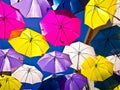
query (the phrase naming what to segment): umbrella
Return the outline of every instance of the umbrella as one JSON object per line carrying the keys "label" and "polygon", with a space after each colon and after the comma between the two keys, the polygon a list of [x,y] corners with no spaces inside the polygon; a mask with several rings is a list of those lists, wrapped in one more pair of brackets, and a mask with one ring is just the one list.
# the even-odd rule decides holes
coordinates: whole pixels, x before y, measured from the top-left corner
{"label": "umbrella", "polygon": [[15,38],[19,36],[21,35],[19,34],[21,34],[23,30],[15,30],[11,32],[9,40],[10,39]]}
{"label": "umbrella", "polygon": [[12,49],[1,49],[0,52],[0,72],[6,71],[10,71],[15,68],[20,67],[18,66],[22,65],[22,62],[24,58],[23,56],[16,52]]}
{"label": "umbrella", "polygon": [[118,17],[117,18],[113,17],[112,23],[114,24],[112,25],[116,25],[120,26],[120,19],[119,21],[120,17],[120,13],[119,15],[120,11],[120,0],[117,0],[117,3],[115,4],[116,6],[116,10],[114,16]]}
{"label": "umbrella", "polygon": [[79,74],[74,73],[72,74],[65,75],[67,79],[65,83],[65,87],[64,90],[82,90],[85,85],[86,87],[87,83],[87,79],[83,76]]}
{"label": "umbrella", "polygon": [[12,76],[19,80],[21,82],[23,82],[33,84],[40,82],[41,82],[43,76],[41,72],[33,66],[28,65],[24,64],[22,66],[18,68],[15,72],[12,73]]}
{"label": "umbrella", "polygon": [[112,56],[107,56],[106,58],[111,61],[114,65],[113,71],[114,70],[115,71],[119,71],[120,69],[120,58],[118,54],[118,56],[116,55],[110,55]]}
{"label": "umbrella", "polygon": [[0,0],[0,38],[5,39],[9,38],[11,31],[21,29],[23,29],[25,25],[24,21],[23,21],[22,17],[18,11],[14,8],[7,4],[3,2],[1,1],[3,0]]}
{"label": "umbrella", "polygon": [[[87,4],[85,10],[85,24],[92,28],[93,29],[94,29],[100,26],[104,25],[109,21],[107,20],[111,19],[114,14],[114,13],[116,9],[116,5],[112,5],[115,4],[116,4],[117,0],[90,0]],[[112,7],[110,10],[109,8],[112,6]]]}
{"label": "umbrella", "polygon": [[71,64],[72,64],[70,59],[69,55],[65,54],[61,52],[55,51],[51,52],[50,52],[46,54],[42,57],[40,59],[37,63],[43,71],[45,71],[53,73],[53,74],[66,71]]}
{"label": "umbrella", "polygon": [[0,77],[0,90],[20,90],[20,89],[22,85],[18,80],[11,76],[3,75],[1,76]]}
{"label": "umbrella", "polygon": [[29,57],[41,56],[42,55],[49,49],[49,46],[44,37],[44,36],[28,28],[26,28],[21,34],[20,36],[9,40],[9,42],[16,51],[20,53]]}
{"label": "umbrella", "polygon": [[39,90],[64,90],[65,80],[66,82],[66,77],[63,75],[56,75],[58,74],[50,76],[49,76],[43,80],[39,88]]}
{"label": "umbrella", "polygon": [[107,56],[111,55],[111,53],[114,49],[115,52],[113,53],[117,54],[118,52],[117,48],[118,50],[120,47],[120,29],[119,31],[120,27],[116,26],[114,26],[106,29],[104,29],[99,31],[96,35],[91,42],[91,45],[94,47],[96,54],[100,55]]}
{"label": "umbrella", "polygon": [[16,0],[18,1],[14,0],[15,1],[11,0],[12,6],[16,8],[21,12],[24,17],[31,18],[35,17],[38,18],[42,17],[46,14],[50,7],[50,6],[47,0]]}
{"label": "umbrella", "polygon": [[94,58],[95,54],[93,47],[90,46],[81,42],[76,42],[74,43],[73,43],[69,46],[65,46],[64,50],[63,51],[64,53],[69,54],[70,57],[73,64],[72,63],[71,67],[77,70],[80,70],[81,68],[81,66],[85,58],[89,56],[93,56]]}
{"label": "umbrella", "polygon": [[54,10],[58,10],[67,9],[71,11],[73,14],[74,12],[74,14],[84,10],[86,5],[87,4],[89,0],[56,0],[53,2],[55,2],[53,6],[52,6]]}
{"label": "umbrella", "polygon": [[119,76],[115,74],[112,75],[112,76],[107,79],[103,81],[99,81],[95,82],[95,87],[96,87],[101,90],[112,90],[117,86],[120,84],[120,76]]}
{"label": "umbrella", "polygon": [[92,57],[87,57],[83,63],[82,66],[81,73],[85,76],[90,80],[95,81],[102,81],[108,78],[108,77],[112,76],[113,72],[113,64],[105,58],[101,56],[97,56],[96,58]]}
{"label": "umbrella", "polygon": [[57,11],[50,10],[46,16],[44,17],[40,23],[41,28],[42,30],[42,34],[45,35],[47,41],[49,41],[52,45],[57,46],[61,46],[68,45],[72,43],[74,41],[80,36],[80,25],[81,21],[77,18],[68,10],[55,10]]}

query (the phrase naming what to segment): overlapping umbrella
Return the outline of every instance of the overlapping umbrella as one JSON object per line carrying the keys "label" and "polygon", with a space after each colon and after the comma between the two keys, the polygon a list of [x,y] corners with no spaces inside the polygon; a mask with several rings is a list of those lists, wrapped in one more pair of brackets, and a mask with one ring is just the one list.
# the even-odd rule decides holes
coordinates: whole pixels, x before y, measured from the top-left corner
{"label": "overlapping umbrella", "polygon": [[12,69],[14,69],[22,65],[22,63],[24,59],[24,57],[18,53],[16,52],[12,49],[1,49],[0,52],[0,72],[8,71],[12,71]]}
{"label": "overlapping umbrella", "polygon": [[55,10],[50,10],[45,17],[41,20],[40,25],[40,26],[42,30],[42,34],[45,35],[47,41],[49,41],[52,45],[57,46],[62,46],[69,45],[74,41],[80,36],[80,27],[81,21],[68,10],[61,10],[53,11]]}
{"label": "overlapping umbrella", "polygon": [[120,69],[120,58],[118,53],[117,55],[115,55],[107,56],[106,58],[111,61],[114,65],[113,71],[114,70],[115,71],[119,71]]}
{"label": "overlapping umbrella", "polygon": [[0,77],[0,90],[20,90],[22,85],[18,80],[11,76],[3,75],[1,76]]}
{"label": "overlapping umbrella", "polygon": [[42,17],[47,13],[50,8],[50,6],[47,0],[11,0],[11,2],[12,6],[16,8],[21,12],[23,16],[29,18],[34,18],[32,17],[36,18],[35,17],[37,18]]}
{"label": "overlapping umbrella", "polygon": [[95,53],[93,47],[90,46],[81,42],[76,42],[74,43],[73,43],[69,46],[65,46],[64,50],[63,51],[64,53],[69,54],[71,59],[72,63],[71,67],[77,70],[80,70],[81,68],[81,66],[83,62],[85,59],[86,58],[89,56],[91,56],[95,57]]}
{"label": "overlapping umbrella", "polygon": [[87,84],[87,79],[83,76],[79,74],[73,73],[74,74],[65,75],[65,76],[67,79],[65,83],[65,86],[64,90],[82,90],[84,86],[85,87]]}
{"label": "overlapping umbrella", "polygon": [[83,63],[82,66],[81,73],[85,76],[90,80],[95,81],[102,81],[110,77],[111,75],[112,77],[113,71],[113,64],[105,58],[101,56],[97,56],[96,58],[92,57],[87,57]]}
{"label": "overlapping umbrella", "polygon": [[65,54],[61,52],[55,51],[51,52],[50,52],[46,54],[42,57],[41,57],[37,63],[43,71],[45,71],[53,73],[53,74],[66,71],[70,66],[72,63],[70,59],[69,55]]}
{"label": "overlapping umbrella", "polygon": [[37,83],[42,81],[42,78],[43,76],[41,72],[33,66],[24,64],[22,66],[17,69],[13,74],[12,72],[12,76],[19,80],[21,82],[33,84]]}
{"label": "overlapping umbrella", "polygon": [[41,56],[42,55],[46,53],[46,52],[49,48],[49,46],[44,37],[44,36],[28,28],[26,28],[20,35],[20,36],[9,40],[9,42],[14,49],[18,52],[29,57]]}
{"label": "overlapping umbrella", "polygon": [[79,13],[79,12],[84,10],[86,5],[87,4],[89,0],[54,0],[54,5],[52,6],[54,10],[60,10],[67,9],[71,11],[71,12],[75,14],[75,13]]}
{"label": "overlapping umbrella", "polygon": [[[86,6],[85,11],[85,19],[84,23],[90,27],[90,28],[94,29],[101,26],[106,24],[110,18],[111,20],[114,15],[116,8],[116,6],[117,0],[90,0]],[[112,7],[110,10],[111,5]]]}
{"label": "overlapping umbrella", "polygon": [[96,54],[100,55],[107,56],[111,55],[113,50],[115,51],[114,54],[118,54],[118,50],[116,50],[120,48],[120,35],[119,37],[120,33],[120,29],[119,31],[120,27],[116,26],[114,26],[106,29],[104,29],[99,31],[96,35],[91,42],[91,46],[93,46],[95,50]]}
{"label": "overlapping umbrella", "polygon": [[0,38],[4,39],[8,39],[10,36],[11,31],[15,30],[22,29],[24,28],[25,24],[23,20],[21,15],[18,10],[9,5],[5,3],[1,0],[0,3]]}

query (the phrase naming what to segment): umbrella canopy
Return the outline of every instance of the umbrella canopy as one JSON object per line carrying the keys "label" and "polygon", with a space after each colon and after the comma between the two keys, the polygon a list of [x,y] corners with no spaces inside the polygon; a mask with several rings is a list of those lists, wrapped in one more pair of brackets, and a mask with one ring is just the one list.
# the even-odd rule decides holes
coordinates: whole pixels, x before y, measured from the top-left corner
{"label": "umbrella canopy", "polygon": [[0,72],[8,71],[12,71],[11,70],[18,67],[22,65],[22,61],[24,60],[24,57],[18,53],[16,52],[12,49],[1,49],[0,52]]}
{"label": "umbrella canopy", "polygon": [[66,82],[66,77],[63,75],[56,75],[58,74],[50,76],[49,76],[43,80],[39,88],[39,90],[64,90],[65,80]]}
{"label": "umbrella canopy", "polygon": [[69,55],[71,59],[72,63],[71,67],[77,70],[80,70],[81,68],[81,66],[85,58],[89,57],[87,56],[91,56],[95,57],[95,53],[93,47],[90,46],[81,42],[76,42],[74,43],[73,43],[69,46],[65,46],[64,50],[63,51],[64,53],[69,54]]}
{"label": "umbrella canopy", "polygon": [[18,11],[14,8],[7,4],[3,2],[1,1],[3,0],[0,0],[0,38],[4,39],[8,39],[10,35],[11,31],[15,30],[22,29],[24,28],[25,24],[22,18],[22,17]]}
{"label": "umbrella canopy", "polygon": [[18,80],[13,77],[5,75],[1,76],[0,77],[0,90],[20,90],[20,89],[22,85]]}
{"label": "umbrella canopy", "polygon": [[85,85],[86,87],[87,83],[87,79],[83,76],[79,74],[74,73],[72,74],[65,75],[67,79],[65,83],[65,87],[64,90],[82,90]]}
{"label": "umbrella canopy", "polygon": [[116,50],[120,48],[120,27],[116,26],[115,26],[105,29],[99,31],[96,35],[91,42],[91,45],[94,47],[96,54],[100,55],[107,56],[111,55],[111,53],[114,49],[115,52],[113,53],[116,54],[118,53],[118,50]]}
{"label": "umbrella canopy", "polygon": [[12,76],[19,80],[21,82],[23,82],[33,84],[40,82],[41,82],[43,76],[41,72],[36,68],[33,66],[28,65],[24,64],[22,66],[18,68],[15,72],[12,73]]}
{"label": "umbrella canopy", "polygon": [[45,35],[47,41],[49,41],[52,45],[57,46],[62,46],[69,45],[74,41],[80,36],[80,25],[81,21],[77,18],[68,10],[55,10],[57,11],[50,10],[46,16],[44,17],[40,23],[40,25],[42,30],[42,34]]}
{"label": "umbrella canopy", "polygon": [[20,36],[23,30],[15,30],[11,32],[9,40],[10,39],[12,39],[17,37]]}
{"label": "umbrella canopy", "polygon": [[116,25],[120,26],[120,13],[119,15],[120,11],[120,0],[117,0],[117,3],[115,4],[116,6],[116,10],[114,16],[118,17],[117,18],[113,17],[112,23],[114,24],[112,25]]}
{"label": "umbrella canopy", "polygon": [[53,4],[53,0],[47,0],[52,7]]}
{"label": "umbrella canopy", "polygon": [[46,14],[50,7],[50,6],[47,0],[11,0],[12,6],[16,8],[21,12],[24,17],[31,18],[35,17],[38,18],[42,17]]}
{"label": "umbrella canopy", "polygon": [[108,78],[108,77],[112,76],[113,72],[113,64],[105,58],[101,56],[97,56],[96,58],[92,57],[87,57],[83,63],[82,66],[81,73],[85,76],[90,80],[95,81],[102,81]]}
{"label": "umbrella canopy", "polygon": [[95,87],[96,87],[101,90],[112,90],[117,86],[120,84],[120,76],[119,76],[115,74],[112,75],[112,76],[107,79],[103,81],[99,81],[95,82]]}
{"label": "umbrella canopy", "polygon": [[[113,16],[116,9],[116,5],[112,5],[118,2],[116,1],[118,0],[90,0],[87,4],[85,10],[85,24],[92,28],[93,29],[97,28],[98,27],[106,24],[111,17],[112,16]],[[110,10],[109,8],[112,6],[112,7]]]}
{"label": "umbrella canopy", "polygon": [[37,63],[41,68],[44,72],[45,71],[53,73],[53,74],[66,71],[71,64],[72,64],[70,59],[69,55],[65,54],[61,52],[55,51],[51,52],[50,52],[46,54],[42,57],[40,59]]}
{"label": "umbrella canopy", "polygon": [[20,53],[29,57],[41,56],[42,55],[45,53],[46,53],[46,52],[49,48],[49,46],[44,37],[44,36],[28,28],[26,28],[21,34],[20,36],[9,40],[9,42],[16,51]]}
{"label": "umbrella canopy", "polygon": [[114,65],[113,71],[114,70],[115,71],[119,71],[120,69],[120,58],[118,54],[116,55],[107,56],[106,58],[111,61]]}
{"label": "umbrella canopy", "polygon": [[52,6],[54,10],[57,10],[68,9],[73,13],[77,13],[84,10],[86,5],[87,4],[89,0],[55,0],[54,3],[54,5]]}

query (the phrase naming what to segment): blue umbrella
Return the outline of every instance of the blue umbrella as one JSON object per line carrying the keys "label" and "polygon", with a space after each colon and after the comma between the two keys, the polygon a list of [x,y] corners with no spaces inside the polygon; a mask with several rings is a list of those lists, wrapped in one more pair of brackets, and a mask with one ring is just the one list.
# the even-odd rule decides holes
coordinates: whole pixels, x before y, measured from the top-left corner
{"label": "blue umbrella", "polygon": [[112,76],[107,79],[103,81],[95,82],[95,87],[99,88],[101,90],[112,90],[117,86],[120,84],[120,76],[119,76],[115,74],[112,75]]}
{"label": "blue umbrella", "polygon": [[64,75],[56,75],[58,74],[54,75],[51,77],[43,81],[40,86],[38,90],[64,90],[64,86],[66,79]]}
{"label": "blue umbrella", "polygon": [[118,51],[119,53],[118,49],[120,48],[120,27],[116,26],[114,26],[106,29],[104,29],[99,31],[96,35],[91,42],[91,45],[94,47],[96,54],[106,56],[111,55],[114,50],[114,54],[118,55]]}
{"label": "blue umbrella", "polygon": [[84,10],[85,7],[89,0],[55,0],[54,3],[54,7],[58,10],[64,9],[68,9],[73,13],[77,13]]}

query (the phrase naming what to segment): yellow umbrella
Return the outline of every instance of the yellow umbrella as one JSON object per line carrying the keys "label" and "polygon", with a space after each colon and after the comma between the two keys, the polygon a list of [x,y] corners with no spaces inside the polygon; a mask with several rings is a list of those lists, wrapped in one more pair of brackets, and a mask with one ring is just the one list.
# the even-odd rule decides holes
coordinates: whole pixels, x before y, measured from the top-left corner
{"label": "yellow umbrella", "polygon": [[11,76],[3,75],[1,76],[0,77],[0,90],[20,90],[20,89],[22,85],[18,80]]}
{"label": "yellow umbrella", "polygon": [[120,85],[119,85],[112,90],[120,90]]}
{"label": "yellow umbrella", "polygon": [[105,58],[101,56],[97,56],[96,58],[92,57],[90,57],[86,58],[82,65],[81,73],[85,76],[90,80],[95,81],[102,81],[106,79],[112,75],[113,73],[113,64],[110,62]]}
{"label": "yellow umbrella", "polygon": [[9,40],[9,42],[12,46],[17,52],[27,56],[30,57],[40,56],[46,53],[46,52],[49,48],[49,46],[44,37],[44,36],[28,28],[26,28],[21,34],[20,36]]}
{"label": "yellow umbrella", "polygon": [[106,24],[111,17],[111,20],[114,14],[115,13],[117,0],[90,0],[86,6],[85,11],[85,24],[92,28],[93,29],[97,28],[98,27]]}

